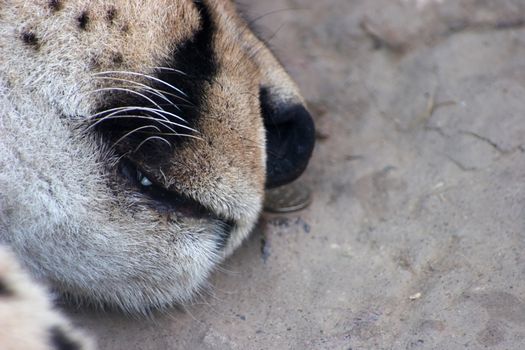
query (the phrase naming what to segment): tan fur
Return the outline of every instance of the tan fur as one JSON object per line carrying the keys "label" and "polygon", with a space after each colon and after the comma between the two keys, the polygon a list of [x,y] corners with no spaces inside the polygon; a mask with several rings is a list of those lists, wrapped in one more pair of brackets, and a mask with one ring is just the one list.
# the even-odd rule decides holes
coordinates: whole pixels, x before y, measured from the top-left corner
{"label": "tan fur", "polygon": [[142,157],[128,157],[144,169],[152,179],[166,189],[191,197],[218,216],[236,223],[225,248],[217,250],[216,237],[222,224],[213,219],[188,217],[183,212],[165,213],[151,207],[143,195],[116,178],[116,163],[120,156],[111,145],[103,145],[95,131],[86,132],[86,125],[99,106],[114,95],[108,89],[121,87],[123,82],[99,79],[98,73],[110,71],[138,72],[125,78],[146,85],[149,80],[138,74],[151,74],[170,57],[171,53],[203,26],[196,5],[187,0],[126,1],[34,0],[7,0],[0,3],[0,241],[10,246],[24,266],[34,275],[61,292],[98,304],[108,304],[134,313],[185,302],[204,286],[208,274],[243,241],[256,223],[264,194],[265,170],[265,135],[258,95],[261,85],[272,87],[272,94],[283,101],[303,103],[296,87],[270,52],[246,26],[229,0],[204,0],[214,24],[213,46],[219,68],[213,80],[204,85],[203,115],[195,125],[199,135],[173,150],[168,162],[153,166]]}

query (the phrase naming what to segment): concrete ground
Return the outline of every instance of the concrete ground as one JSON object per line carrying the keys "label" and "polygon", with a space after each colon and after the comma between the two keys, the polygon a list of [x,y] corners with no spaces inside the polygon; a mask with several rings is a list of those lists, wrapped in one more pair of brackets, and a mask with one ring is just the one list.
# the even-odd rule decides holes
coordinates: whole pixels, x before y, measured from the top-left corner
{"label": "concrete ground", "polygon": [[213,278],[215,292],[200,303],[147,320],[85,311],[71,311],[75,319],[98,338],[100,349],[448,349],[525,349],[525,219],[525,2],[521,0],[244,0],[252,17],[274,11],[258,21],[280,57],[299,84],[317,119],[319,142],[309,169],[302,180],[314,189],[315,199],[310,209],[289,216],[264,216],[258,229]]}

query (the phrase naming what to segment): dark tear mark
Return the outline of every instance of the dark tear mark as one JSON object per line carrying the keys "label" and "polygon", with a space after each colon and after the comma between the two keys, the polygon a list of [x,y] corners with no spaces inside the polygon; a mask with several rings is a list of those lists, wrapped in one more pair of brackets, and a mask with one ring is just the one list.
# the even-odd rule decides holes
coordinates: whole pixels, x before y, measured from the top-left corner
{"label": "dark tear mark", "polygon": [[26,45],[30,46],[37,50],[38,48],[39,50],[40,45],[39,41],[35,33],[30,31],[26,31],[22,33],[21,37],[23,41]]}
{"label": "dark tear mark", "polygon": [[[178,123],[193,129],[198,129],[199,116],[204,114],[206,99],[205,92],[218,72],[218,63],[214,50],[213,38],[216,28],[208,8],[202,3],[195,3],[201,17],[201,26],[190,39],[177,46],[174,50],[170,60],[166,62],[159,62],[159,66],[169,68],[156,70],[154,76],[167,84],[160,83],[153,80],[148,80],[148,84],[153,88],[167,92],[164,97],[168,100],[146,91],[147,97],[155,103],[134,94],[116,94],[109,96],[106,103],[99,108],[100,111],[121,107],[134,106],[153,108],[160,106],[165,111],[164,116],[172,123]],[[151,166],[162,164],[171,157],[173,148],[191,139],[177,134],[181,134],[197,136],[194,132],[186,128],[154,121],[151,118],[160,119],[158,114],[152,113],[142,110],[134,110],[124,113],[128,115],[137,115],[150,117],[150,119],[125,117],[108,119],[98,124],[96,130],[104,136],[111,145],[134,130],[140,130],[127,136],[116,147],[119,153],[125,154],[132,153],[136,161],[145,162]],[[115,75],[116,78],[133,79],[136,77]],[[169,142],[169,144],[159,139],[152,139],[156,134]],[[172,89],[169,85],[181,90],[184,94]],[[182,116],[184,122],[172,115]]]}
{"label": "dark tear mark", "polygon": [[87,27],[89,23],[90,19],[88,11],[83,11],[77,19],[79,28],[83,30],[87,30]]}
{"label": "dark tear mark", "polygon": [[56,326],[50,329],[50,339],[53,349],[58,350],[81,350],[81,345],[76,341],[72,339],[65,333],[63,329]]}
{"label": "dark tear mark", "polygon": [[61,1],[59,0],[50,0],[48,4],[52,11],[55,12],[60,11],[63,7],[63,5]]}
{"label": "dark tear mark", "polygon": [[214,50],[213,37],[216,30],[216,26],[212,19],[211,13],[203,2],[195,2],[201,18],[201,27],[189,40],[179,45],[175,50],[171,64],[180,70],[184,72],[193,79],[197,79],[205,81],[211,81],[216,74],[218,69],[218,62]]}

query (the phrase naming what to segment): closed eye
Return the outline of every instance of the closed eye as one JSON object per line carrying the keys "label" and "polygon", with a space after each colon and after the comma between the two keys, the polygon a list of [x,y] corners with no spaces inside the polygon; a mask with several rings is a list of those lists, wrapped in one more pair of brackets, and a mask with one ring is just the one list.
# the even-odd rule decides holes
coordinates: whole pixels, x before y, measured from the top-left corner
{"label": "closed eye", "polygon": [[120,161],[118,168],[120,174],[133,189],[142,194],[147,200],[144,202],[159,212],[170,213],[174,212],[179,213],[187,217],[212,219],[221,220],[219,217],[201,204],[194,200],[175,191],[167,189],[155,181],[131,161],[125,158]]}

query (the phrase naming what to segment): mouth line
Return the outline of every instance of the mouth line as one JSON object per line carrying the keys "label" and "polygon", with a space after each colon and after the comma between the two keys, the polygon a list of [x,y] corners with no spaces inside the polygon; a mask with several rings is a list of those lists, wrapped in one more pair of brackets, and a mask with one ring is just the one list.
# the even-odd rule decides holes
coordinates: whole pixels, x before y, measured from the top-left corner
{"label": "mouth line", "polygon": [[118,172],[134,190],[142,195],[147,199],[146,203],[156,211],[160,213],[169,214],[175,213],[188,218],[217,221],[229,228],[235,225],[234,220],[226,218],[217,214],[212,210],[207,207],[196,200],[179,192],[167,189],[153,180],[153,177],[144,177],[145,172],[141,169],[133,162],[126,158],[122,158],[118,165]]}
{"label": "mouth line", "polygon": [[215,213],[197,201],[185,195],[175,191],[165,189],[160,185],[148,179],[148,186],[144,186],[138,174],[144,174],[130,159],[122,158],[118,166],[119,172],[136,191],[148,198],[147,204],[154,210],[159,213],[170,214],[175,213],[183,217],[217,222],[219,230],[215,232],[216,250],[221,251],[226,247],[235,228],[236,224],[234,220],[225,218]]}

